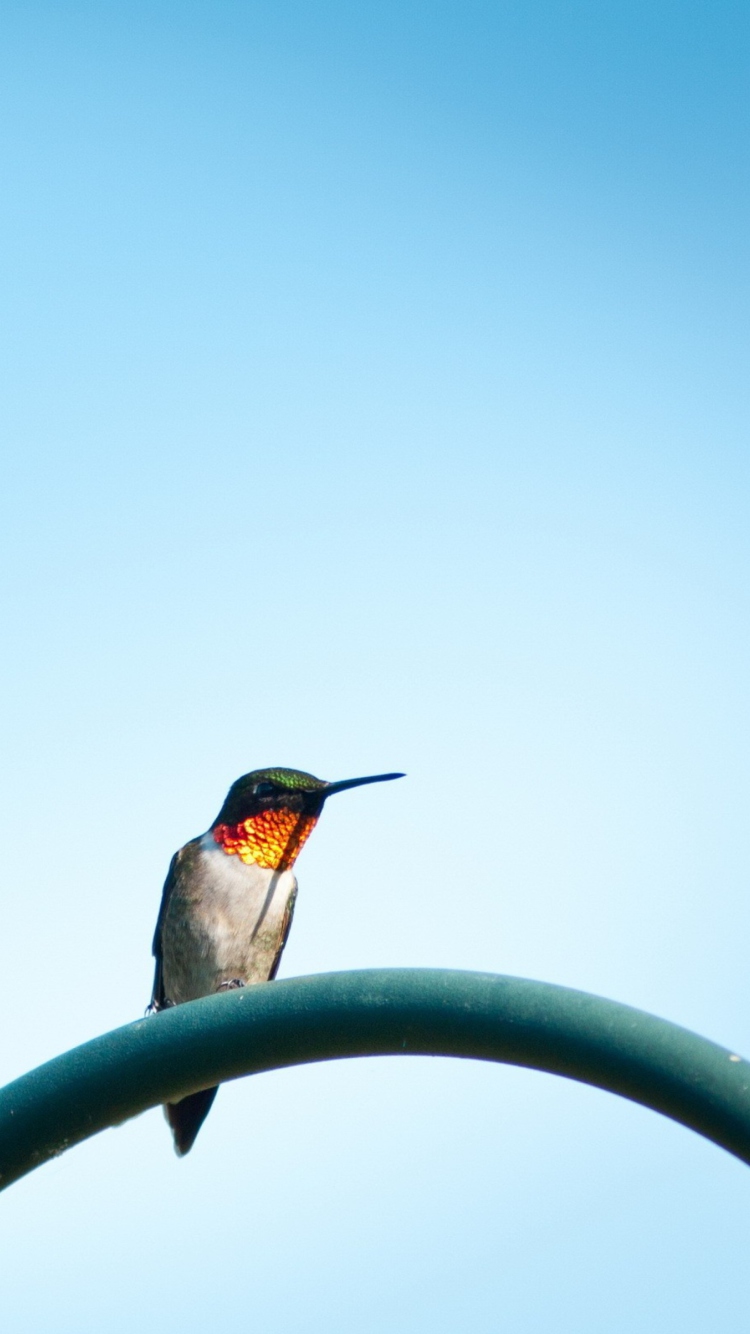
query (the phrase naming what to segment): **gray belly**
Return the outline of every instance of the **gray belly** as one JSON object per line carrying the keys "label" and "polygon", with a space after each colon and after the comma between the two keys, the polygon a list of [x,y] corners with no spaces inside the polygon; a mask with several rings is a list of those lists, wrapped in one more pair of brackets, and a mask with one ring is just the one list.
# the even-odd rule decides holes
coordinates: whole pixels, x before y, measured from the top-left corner
{"label": "gray belly", "polygon": [[237,856],[224,853],[209,833],[182,851],[162,928],[162,950],[164,989],[168,999],[177,1004],[215,992],[222,984],[237,979],[247,985],[268,980],[281,945],[296,891],[296,880],[290,871],[277,872],[242,862]]}

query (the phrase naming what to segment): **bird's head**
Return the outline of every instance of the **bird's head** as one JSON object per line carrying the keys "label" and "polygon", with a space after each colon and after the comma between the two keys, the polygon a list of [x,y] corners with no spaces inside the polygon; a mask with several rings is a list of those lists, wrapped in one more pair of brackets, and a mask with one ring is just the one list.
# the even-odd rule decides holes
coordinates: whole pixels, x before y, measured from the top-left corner
{"label": "bird's head", "polygon": [[284,768],[269,768],[250,772],[234,782],[211,829],[215,840],[226,853],[236,855],[246,862],[277,870],[287,869],[292,866],[318,819],[327,797],[353,787],[390,780],[404,776],[397,772],[333,782],[328,782],[303,771]]}

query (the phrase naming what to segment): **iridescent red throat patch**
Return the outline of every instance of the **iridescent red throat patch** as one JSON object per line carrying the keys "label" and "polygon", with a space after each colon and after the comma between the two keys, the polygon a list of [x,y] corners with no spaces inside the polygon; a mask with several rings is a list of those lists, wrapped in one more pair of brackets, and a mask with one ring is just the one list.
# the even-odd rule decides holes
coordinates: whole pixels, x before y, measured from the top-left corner
{"label": "iridescent red throat patch", "polygon": [[234,825],[218,824],[213,831],[213,837],[228,855],[236,855],[244,862],[275,870],[287,869],[292,866],[317,822],[318,816],[309,816],[283,808],[263,812]]}

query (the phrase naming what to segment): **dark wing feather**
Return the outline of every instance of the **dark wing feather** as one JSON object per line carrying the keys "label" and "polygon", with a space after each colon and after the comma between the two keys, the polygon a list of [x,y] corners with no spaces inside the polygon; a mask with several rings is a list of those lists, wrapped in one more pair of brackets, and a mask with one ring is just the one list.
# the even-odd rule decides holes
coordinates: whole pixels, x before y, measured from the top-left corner
{"label": "dark wing feather", "polygon": [[164,992],[162,956],[162,930],[171,894],[177,879],[177,866],[182,850],[179,850],[172,858],[162,892],[161,902],[152,945],[152,953],[155,959],[155,974],[149,1011],[157,1011],[167,1007],[170,1003]]}
{"label": "dark wing feather", "polygon": [[294,889],[288,900],[283,920],[281,938],[271,969],[268,980],[274,980],[276,976],[280,963],[282,954],[288,939],[292,923],[297,894],[296,884]]}

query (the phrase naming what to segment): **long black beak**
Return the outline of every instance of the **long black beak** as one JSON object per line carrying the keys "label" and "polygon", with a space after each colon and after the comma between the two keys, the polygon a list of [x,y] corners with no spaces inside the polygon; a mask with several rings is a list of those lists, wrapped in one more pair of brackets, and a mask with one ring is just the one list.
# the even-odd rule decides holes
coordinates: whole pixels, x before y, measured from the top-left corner
{"label": "long black beak", "polygon": [[377,775],[357,778],[330,783],[327,784],[321,795],[325,798],[333,794],[355,787],[374,783],[394,780],[405,776],[405,774],[399,773],[388,773]]}

